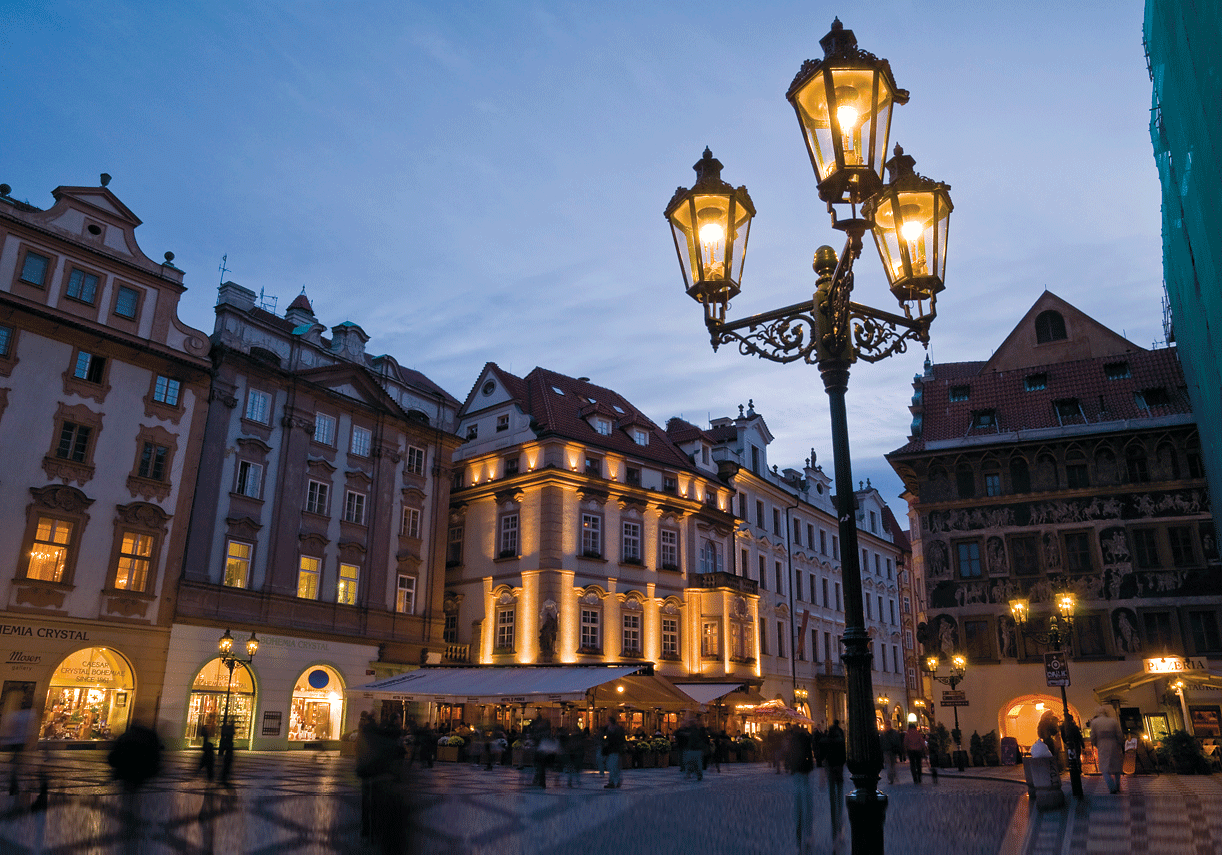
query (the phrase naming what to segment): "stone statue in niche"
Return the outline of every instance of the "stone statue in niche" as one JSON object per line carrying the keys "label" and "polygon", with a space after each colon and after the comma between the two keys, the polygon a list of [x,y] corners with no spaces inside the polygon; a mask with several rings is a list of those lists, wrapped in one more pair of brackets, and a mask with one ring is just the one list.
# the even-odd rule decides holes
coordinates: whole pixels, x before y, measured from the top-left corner
{"label": "stone statue in niche", "polygon": [[1140,653],[1142,648],[1141,641],[1138,633],[1135,614],[1129,609],[1116,609],[1113,613],[1113,626],[1115,638],[1116,649],[1126,654],[1133,654]]}
{"label": "stone statue in niche", "polygon": [[937,631],[938,647],[942,654],[949,659],[958,652],[958,638],[957,629],[954,619],[946,614],[938,617],[938,627]]}
{"label": "stone statue in niche", "polygon": [[1004,543],[1001,538],[996,536],[988,538],[986,549],[988,568],[990,576],[1003,576],[1008,575],[1009,571],[1005,547]]}
{"label": "stone statue in niche", "polygon": [[1015,624],[1012,618],[1008,616],[1000,616],[997,621],[998,637],[998,650],[1001,658],[1017,658],[1017,648]]}
{"label": "stone statue in niche", "polygon": [[545,660],[550,660],[554,654],[558,628],[557,619],[555,613],[550,611],[546,614],[539,631],[539,638],[540,650]]}
{"label": "stone statue in niche", "polygon": [[928,545],[926,551],[926,563],[927,575],[929,579],[943,579],[948,578],[949,565],[947,547],[943,541],[931,541]]}
{"label": "stone statue in niche", "polygon": [[1059,542],[1055,532],[1043,534],[1043,544],[1045,556],[1045,564],[1047,569],[1059,569],[1061,565]]}

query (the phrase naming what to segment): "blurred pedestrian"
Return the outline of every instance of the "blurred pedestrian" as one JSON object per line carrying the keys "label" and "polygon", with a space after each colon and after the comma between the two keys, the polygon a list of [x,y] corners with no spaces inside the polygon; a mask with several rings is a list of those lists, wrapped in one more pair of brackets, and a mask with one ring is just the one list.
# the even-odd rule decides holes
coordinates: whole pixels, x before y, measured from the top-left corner
{"label": "blurred pedestrian", "polygon": [[884,766],[889,784],[894,784],[896,779],[896,762],[903,749],[901,736],[892,726],[891,722],[888,717],[883,724],[883,728],[879,736]]}
{"label": "blurred pedestrian", "polygon": [[793,784],[795,820],[797,844],[799,853],[809,850],[812,844],[813,814],[813,799],[810,781],[810,775],[814,768],[814,748],[811,734],[803,728],[791,726],[786,764],[790,772]]}
{"label": "blurred pedestrian", "polygon": [[[10,769],[10,795],[17,795],[19,788],[19,769],[22,764],[25,748],[32,739],[35,719],[32,705],[3,712],[0,718],[0,750],[12,753]],[[32,704],[32,691],[26,693],[28,701]]]}
{"label": "blurred pedestrian", "polygon": [[619,725],[617,715],[613,713],[608,717],[608,722],[602,733],[603,737],[602,748],[608,772],[608,782],[603,788],[620,788],[622,784],[621,753],[625,744],[625,734],[623,728]]}
{"label": "blurred pedestrian", "polygon": [[161,743],[155,731],[141,724],[133,722],[115,741],[114,745],[108,756],[108,763],[112,769],[113,777],[122,782],[127,790],[134,791],[159,772],[162,747]]}
{"label": "blurred pedestrian", "polygon": [[582,730],[575,730],[566,735],[562,744],[564,755],[564,767],[567,774],[567,787],[580,786],[580,773],[584,762],[587,740]]}
{"label": "blurred pedestrian", "polygon": [[1113,717],[1111,708],[1102,706],[1097,709],[1089,724],[1092,742],[1097,752],[1098,768],[1110,793],[1114,794],[1119,792],[1124,754],[1124,738],[1120,723]]}
{"label": "blurred pedestrian", "polygon": [[1060,772],[1060,759],[1059,730],[1060,722],[1054,710],[1048,709],[1043,714],[1037,724],[1037,736],[1048,748],[1053,759],[1054,766]]}
{"label": "blurred pedestrian", "polygon": [[211,734],[207,726],[203,725],[199,730],[202,738],[201,753],[197,771],[202,771],[209,783],[213,782],[215,771],[215,746],[211,739]]}
{"label": "blurred pedestrian", "polygon": [[914,784],[922,784],[922,766],[926,748],[926,741],[914,722],[909,722],[907,730],[903,738],[903,748],[907,755]]}
{"label": "blurred pedestrian", "polygon": [[844,801],[843,788],[844,779],[843,775],[846,758],[845,734],[836,719],[823,738],[823,751],[826,770],[832,826],[833,842],[839,837],[841,829],[841,812]]}
{"label": "blurred pedestrian", "polygon": [[226,718],[222,725],[221,730],[218,749],[221,763],[220,782],[226,786],[230,786],[230,779],[234,758],[234,745],[236,730],[234,722]]}

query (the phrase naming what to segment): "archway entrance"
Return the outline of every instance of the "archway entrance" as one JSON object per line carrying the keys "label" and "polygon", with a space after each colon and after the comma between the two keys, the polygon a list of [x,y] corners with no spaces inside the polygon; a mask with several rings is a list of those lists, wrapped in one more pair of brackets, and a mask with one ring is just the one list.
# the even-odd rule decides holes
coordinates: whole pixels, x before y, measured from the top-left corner
{"label": "archway entrance", "polygon": [[[1041,717],[1049,710],[1055,713],[1059,722],[1063,716],[1063,706],[1059,696],[1035,694],[1018,697],[1009,702],[1003,710],[1001,725],[1002,736],[1012,736],[1026,750],[1038,739],[1037,726]],[[1069,710],[1080,726],[1083,720],[1074,705],[1070,703]]]}
{"label": "archway entrance", "polygon": [[324,664],[308,668],[297,680],[292,693],[288,741],[336,740],[342,737],[344,704],[344,683],[338,672]]}
{"label": "archway entrance", "polygon": [[256,700],[253,681],[247,665],[240,664],[233,670],[231,683],[229,670],[218,657],[206,664],[197,675],[193,683],[188,708],[185,736],[190,745],[201,745],[205,727],[214,741],[218,738],[225,712],[227,688],[229,692],[228,706],[230,720],[235,726],[235,741],[249,741]]}
{"label": "archway entrance", "polygon": [[62,740],[89,741],[110,740],[125,731],[130,719],[134,689],[132,667],[122,655],[109,648],[94,647],[78,650],[61,661],[51,678],[39,736],[41,740],[50,741]]}

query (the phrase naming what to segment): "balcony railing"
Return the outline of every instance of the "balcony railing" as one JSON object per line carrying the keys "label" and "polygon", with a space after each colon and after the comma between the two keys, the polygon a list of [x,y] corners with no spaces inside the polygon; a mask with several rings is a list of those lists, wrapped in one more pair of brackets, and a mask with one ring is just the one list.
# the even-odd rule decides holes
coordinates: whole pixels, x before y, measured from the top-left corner
{"label": "balcony railing", "polygon": [[465,663],[470,661],[469,650],[470,645],[466,644],[447,644],[443,656],[443,661]]}
{"label": "balcony railing", "polygon": [[692,575],[693,582],[695,587],[714,588],[728,588],[748,594],[757,594],[759,585],[751,579],[723,572],[713,572],[711,573],[697,573]]}

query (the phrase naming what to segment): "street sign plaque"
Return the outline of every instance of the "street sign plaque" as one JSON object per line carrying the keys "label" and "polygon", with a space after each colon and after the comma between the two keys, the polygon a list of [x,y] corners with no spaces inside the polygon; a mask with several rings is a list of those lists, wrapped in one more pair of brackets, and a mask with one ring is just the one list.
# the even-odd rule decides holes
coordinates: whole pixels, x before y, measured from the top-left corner
{"label": "street sign plaque", "polygon": [[944,690],[942,694],[941,707],[948,707],[968,706],[969,704],[964,691],[952,690]]}
{"label": "street sign plaque", "polygon": [[1069,673],[1068,658],[1061,652],[1051,652],[1045,654],[1046,685],[1050,687],[1067,687],[1071,685]]}

